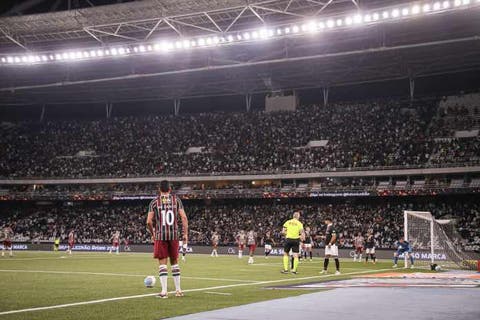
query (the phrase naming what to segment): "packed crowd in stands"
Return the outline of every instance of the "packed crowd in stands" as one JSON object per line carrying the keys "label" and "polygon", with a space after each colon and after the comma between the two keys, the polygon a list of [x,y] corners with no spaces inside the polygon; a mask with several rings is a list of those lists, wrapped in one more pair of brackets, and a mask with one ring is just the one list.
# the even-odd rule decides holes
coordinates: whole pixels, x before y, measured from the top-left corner
{"label": "packed crowd in stands", "polygon": [[[266,113],[261,112],[190,114],[174,116],[128,117],[94,121],[52,121],[43,123],[21,122],[13,126],[0,126],[0,176],[12,178],[19,177],[44,177],[133,176],[167,174],[218,174],[224,172],[275,172],[291,170],[332,170],[386,166],[428,166],[430,157],[434,153],[438,156],[432,164],[461,163],[480,160],[472,155],[478,152],[478,139],[467,143],[449,140],[438,147],[429,131],[430,124],[437,111],[437,107],[428,104],[410,109],[395,101],[359,104],[354,103],[321,107],[313,106],[301,108],[294,112]],[[329,140],[325,147],[305,148],[308,142],[313,140]],[[189,147],[204,147],[203,152],[186,154]],[[438,148],[446,149],[454,147],[456,152],[435,152]]]}
{"label": "packed crowd in stands", "polygon": [[[190,243],[208,245],[213,231],[219,231],[222,245],[234,245],[236,233],[241,229],[254,229],[261,235],[267,231],[271,231],[277,243],[282,243],[281,226],[291,215],[294,210],[302,210],[302,219],[305,225],[311,227],[314,234],[318,236],[317,245],[323,245],[321,237],[324,231],[323,219],[329,216],[333,217],[340,235],[342,247],[352,247],[354,233],[372,231],[380,248],[391,248],[402,233],[403,217],[402,211],[406,209],[431,211],[436,217],[457,219],[457,229],[465,241],[466,249],[480,249],[480,203],[473,201],[451,201],[439,203],[431,202],[427,204],[399,203],[356,203],[348,202],[328,204],[319,203],[301,204],[247,204],[242,202],[223,204],[200,205],[188,202],[184,203],[190,222]],[[74,228],[79,243],[108,243],[113,233],[119,230],[123,239],[128,238],[131,243],[148,243],[150,239],[145,229],[146,205],[133,204],[127,205],[119,205],[87,207],[80,206],[44,207],[37,206],[26,208],[13,207],[0,217],[0,226],[10,224],[14,226],[15,241],[36,242],[52,242],[55,237],[60,237],[64,242],[69,231]]]}

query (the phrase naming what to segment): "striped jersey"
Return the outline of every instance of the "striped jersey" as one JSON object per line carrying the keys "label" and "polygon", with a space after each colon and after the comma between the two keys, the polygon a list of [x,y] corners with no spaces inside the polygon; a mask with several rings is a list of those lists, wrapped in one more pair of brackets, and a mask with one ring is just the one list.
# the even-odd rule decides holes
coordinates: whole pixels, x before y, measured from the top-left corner
{"label": "striped jersey", "polygon": [[155,240],[169,241],[170,240],[179,240],[178,223],[179,211],[184,208],[181,201],[175,194],[170,193],[166,194],[161,194],[150,202],[148,212],[154,212]]}

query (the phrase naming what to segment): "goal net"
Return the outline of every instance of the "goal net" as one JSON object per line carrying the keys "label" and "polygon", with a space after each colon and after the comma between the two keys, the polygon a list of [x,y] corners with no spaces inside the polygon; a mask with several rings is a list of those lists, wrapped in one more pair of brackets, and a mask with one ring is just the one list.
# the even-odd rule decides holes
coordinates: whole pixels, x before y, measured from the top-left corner
{"label": "goal net", "polygon": [[[477,269],[477,263],[473,254],[464,250],[465,241],[461,237],[456,230],[454,220],[436,220],[430,212],[416,211],[404,211],[404,239],[409,242],[412,247],[415,260],[415,266],[429,266],[436,264],[448,268]],[[405,267],[407,267],[407,257],[405,257]]]}

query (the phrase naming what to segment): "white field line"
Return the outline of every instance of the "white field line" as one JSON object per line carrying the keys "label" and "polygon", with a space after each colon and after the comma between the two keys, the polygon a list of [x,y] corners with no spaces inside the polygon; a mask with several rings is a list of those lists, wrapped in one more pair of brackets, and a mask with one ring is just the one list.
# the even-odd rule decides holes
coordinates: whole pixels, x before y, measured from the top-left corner
{"label": "white field line", "polygon": [[[0,312],[0,316],[5,315],[36,311],[64,308],[68,307],[85,305],[96,304],[106,302],[133,299],[154,296],[159,293],[151,293],[149,294],[144,294],[128,296],[118,297],[87,301],[64,304],[41,307],[37,307],[24,309],[20,309]],[[293,277],[286,279],[263,281],[252,283],[243,283],[219,286],[208,287],[184,290],[184,292],[190,292],[209,291],[230,288],[246,286],[251,286],[268,284],[288,282],[303,280],[307,280],[323,278],[335,277],[335,274],[326,274],[328,275],[323,275],[297,278]],[[392,269],[382,269],[345,273],[341,275],[350,275],[370,273],[388,271]],[[172,294],[176,292],[169,292]]]}
{"label": "white field line", "polygon": [[[0,269],[0,272],[19,273],[36,273],[55,274],[78,275],[87,275],[108,276],[112,276],[133,277],[146,277],[146,275],[135,274],[115,273],[86,272],[80,271],[60,271],[36,270]],[[217,278],[199,277],[182,276],[183,279],[202,280],[214,281],[237,282],[248,282],[255,283],[260,281],[249,280]]]}
{"label": "white field line", "polygon": [[219,295],[229,296],[233,295],[232,293],[216,292],[209,291],[205,291],[206,294],[210,294]]}

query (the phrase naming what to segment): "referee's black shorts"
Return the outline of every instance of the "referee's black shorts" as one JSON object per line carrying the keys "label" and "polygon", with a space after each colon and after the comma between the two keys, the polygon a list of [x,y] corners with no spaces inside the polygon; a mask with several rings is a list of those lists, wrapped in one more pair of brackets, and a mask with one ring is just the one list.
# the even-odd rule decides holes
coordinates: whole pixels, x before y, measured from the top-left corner
{"label": "referee's black shorts", "polygon": [[299,251],[300,239],[289,239],[287,238],[284,245],[284,252],[288,254],[290,251],[291,249],[293,253],[299,253]]}

